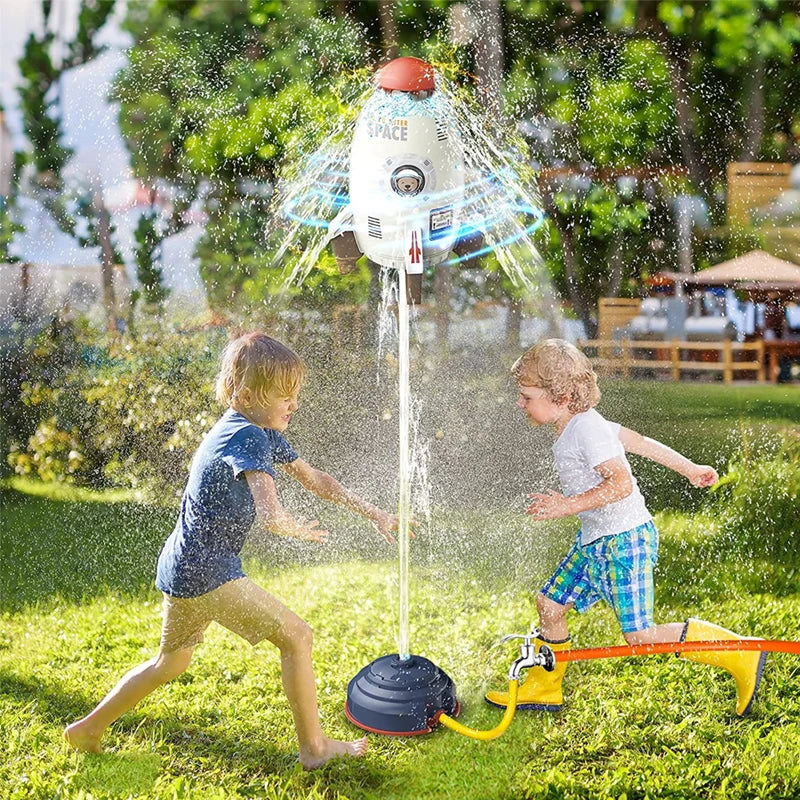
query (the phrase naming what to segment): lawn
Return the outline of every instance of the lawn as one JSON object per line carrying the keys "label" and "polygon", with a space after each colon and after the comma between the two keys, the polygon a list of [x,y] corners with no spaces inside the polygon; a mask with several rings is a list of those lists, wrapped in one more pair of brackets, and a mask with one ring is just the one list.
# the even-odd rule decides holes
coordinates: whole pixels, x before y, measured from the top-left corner
{"label": "lawn", "polygon": [[[63,724],[87,712],[124,671],[153,653],[159,635],[159,595],[152,587],[153,565],[175,511],[114,496],[15,482],[1,492],[0,593],[0,798],[381,798],[800,798],[800,657],[771,654],[753,713],[746,720],[735,717],[733,679],[720,670],[664,656],[571,665],[565,681],[566,709],[558,715],[519,714],[503,738],[482,744],[441,729],[419,739],[370,736],[370,749],[364,761],[337,761],[312,774],[298,767],[290,713],[281,692],[277,652],[267,644],[254,649],[219,627],[211,627],[189,671],[121,719],[108,734],[104,756],[90,756],[68,751],[60,737]],[[515,650],[495,645],[502,633],[523,631],[533,618],[533,594],[572,537],[570,522],[530,524],[515,509],[435,508],[430,523],[414,546],[411,591],[411,650],[434,660],[454,678],[463,708],[460,721],[478,728],[494,727],[501,714],[481,701],[486,688],[500,686]],[[327,548],[274,539],[249,547],[248,573],[313,624],[319,699],[325,730],[339,738],[358,735],[342,713],[347,680],[373,658],[396,650],[397,584],[392,550],[371,537],[367,526],[329,509],[322,512],[335,540]],[[656,515],[662,535],[656,597],[659,622],[699,616],[748,634],[771,638],[799,639],[800,587],[797,551],[744,558],[710,509],[686,513],[675,504]],[[643,384],[612,384],[604,402],[618,404],[620,420],[658,436],[675,431],[681,418],[696,432],[691,446],[713,450],[724,441],[731,456],[744,446],[761,447],[767,433],[799,422],[797,394],[772,386],[752,392],[718,387],[668,387]],[[622,643],[610,612],[600,607],[571,621],[576,646]]]}

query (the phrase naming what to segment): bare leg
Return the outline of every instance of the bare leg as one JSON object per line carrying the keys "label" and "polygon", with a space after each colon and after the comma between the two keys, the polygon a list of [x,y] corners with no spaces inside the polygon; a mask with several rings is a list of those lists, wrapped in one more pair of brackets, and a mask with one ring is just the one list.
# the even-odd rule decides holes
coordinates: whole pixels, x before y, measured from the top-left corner
{"label": "bare leg", "polygon": [[293,613],[271,639],[281,650],[282,683],[291,708],[297,733],[300,763],[307,769],[317,768],[336,756],[362,756],[367,748],[367,737],[348,742],[331,739],[323,734],[319,720],[314,676],[311,658],[313,636],[310,626]]}
{"label": "bare leg", "polygon": [[676,642],[680,641],[684,627],[684,623],[667,623],[662,625],[654,626],[635,632],[623,633],[624,638],[629,645],[664,643]]}
{"label": "bare leg", "polygon": [[188,666],[192,657],[193,647],[174,652],[160,653],[154,658],[131,669],[106,696],[89,715],[69,725],[64,732],[64,737],[69,744],[83,751],[99,753],[102,749],[100,742],[102,736],[107,727],[157,688],[183,672]]}
{"label": "bare leg", "polygon": [[561,642],[567,639],[569,635],[566,619],[567,612],[574,607],[574,604],[562,605],[540,593],[537,597],[537,608],[539,616],[540,626],[539,634],[543,639],[554,642]]}

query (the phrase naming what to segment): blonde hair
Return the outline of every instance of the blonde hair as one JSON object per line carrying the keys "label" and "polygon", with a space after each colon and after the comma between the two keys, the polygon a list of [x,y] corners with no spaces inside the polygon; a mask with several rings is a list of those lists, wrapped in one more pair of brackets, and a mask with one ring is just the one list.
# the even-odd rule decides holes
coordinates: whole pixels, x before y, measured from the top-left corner
{"label": "blonde hair", "polygon": [[600,392],[597,385],[597,378],[587,357],[575,346],[561,339],[547,339],[533,346],[516,361],[511,370],[519,385],[524,386],[539,387],[545,390],[553,402],[566,405],[571,412],[579,413],[596,406],[600,399]]}
{"label": "blonde hair", "polygon": [[222,354],[221,367],[216,382],[216,398],[221,405],[228,407],[236,405],[247,408],[256,405],[266,406],[274,395],[293,396],[301,387],[306,375],[306,365],[294,351],[280,342],[262,333],[254,332],[240,336],[229,343]]}

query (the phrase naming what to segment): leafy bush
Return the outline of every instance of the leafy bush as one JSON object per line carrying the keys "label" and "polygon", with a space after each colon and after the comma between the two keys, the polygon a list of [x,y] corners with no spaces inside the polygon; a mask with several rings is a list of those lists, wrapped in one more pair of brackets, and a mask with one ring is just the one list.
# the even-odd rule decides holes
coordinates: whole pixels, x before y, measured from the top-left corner
{"label": "leafy bush", "polygon": [[[15,442],[27,441],[33,434],[44,415],[42,409],[37,408],[40,398],[35,392],[27,403],[23,398],[25,385],[51,386],[62,384],[67,372],[73,368],[79,357],[78,332],[73,324],[66,325],[55,321],[44,329],[26,328],[20,322],[2,332],[0,340],[0,453],[7,454]],[[0,461],[0,476],[8,470],[9,465],[3,457]]]}
{"label": "leafy bush", "polygon": [[217,418],[212,389],[225,334],[218,331],[194,333],[173,332],[145,334],[136,339],[108,340],[93,347],[84,346],[80,358],[59,374],[57,380],[50,380],[41,372],[21,384],[21,400],[39,420],[35,430],[26,441],[17,441],[11,448],[9,462],[17,473],[80,485],[126,487],[158,494],[172,494],[181,488],[192,453],[203,436]]}

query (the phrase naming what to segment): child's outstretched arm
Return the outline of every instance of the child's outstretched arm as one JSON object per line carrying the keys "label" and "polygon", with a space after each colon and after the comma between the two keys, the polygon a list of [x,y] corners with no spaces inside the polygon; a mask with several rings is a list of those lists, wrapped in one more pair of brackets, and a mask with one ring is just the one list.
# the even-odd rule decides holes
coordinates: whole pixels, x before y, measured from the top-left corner
{"label": "child's outstretched arm", "polygon": [[280,465],[285,472],[297,480],[307,489],[323,499],[345,507],[370,520],[381,535],[391,544],[394,540],[392,532],[398,529],[398,517],[383,510],[363,499],[345,487],[329,474],[315,468],[299,458],[289,463]]}
{"label": "child's outstretched arm", "polygon": [[625,498],[631,493],[633,486],[631,477],[621,458],[613,458],[594,467],[603,479],[597,486],[583,493],[571,496],[565,496],[553,490],[543,493],[533,493],[529,495],[531,503],[525,512],[538,520],[556,519],[601,507]]}
{"label": "child's outstretched arm", "polygon": [[328,532],[317,527],[319,523],[316,519],[309,521],[304,518],[295,518],[284,509],[280,503],[273,478],[270,474],[260,471],[246,471],[245,475],[256,507],[257,520],[268,530],[278,535],[287,536],[308,541],[326,542]]}
{"label": "child's outstretched arm", "polygon": [[719,479],[716,471],[712,466],[696,464],[681,454],[656,440],[644,436],[628,428],[620,427],[619,438],[625,450],[635,454],[640,455],[665,466],[682,475],[694,485],[700,487],[707,487],[716,483]]}

